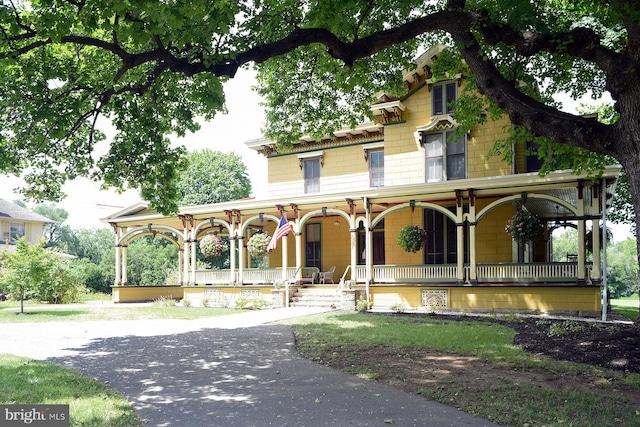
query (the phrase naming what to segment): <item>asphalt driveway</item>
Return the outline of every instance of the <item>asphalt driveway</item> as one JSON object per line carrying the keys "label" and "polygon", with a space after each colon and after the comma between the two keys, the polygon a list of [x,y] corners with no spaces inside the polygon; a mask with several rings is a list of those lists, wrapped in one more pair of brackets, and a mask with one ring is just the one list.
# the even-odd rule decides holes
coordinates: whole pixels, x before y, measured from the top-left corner
{"label": "asphalt driveway", "polygon": [[361,379],[307,360],[298,355],[291,329],[287,326],[263,324],[277,319],[307,314],[318,310],[287,308],[190,321],[175,320],[104,322],[86,322],[55,324],[4,324],[0,329],[0,351],[46,360],[74,369],[122,392],[151,427],[178,426],[182,427],[213,426],[381,426],[393,424],[399,426],[496,426],[490,422],[476,418],[450,407],[377,383]]}

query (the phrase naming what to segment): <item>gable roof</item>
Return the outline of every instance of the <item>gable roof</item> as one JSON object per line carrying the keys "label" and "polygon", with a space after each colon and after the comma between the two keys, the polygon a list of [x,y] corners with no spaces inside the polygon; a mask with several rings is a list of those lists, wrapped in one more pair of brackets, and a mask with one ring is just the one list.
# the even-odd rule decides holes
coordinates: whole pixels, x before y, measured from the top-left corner
{"label": "gable roof", "polygon": [[4,219],[6,218],[25,221],[30,221],[44,223],[53,223],[54,221],[44,216],[10,202],[0,198],[0,219]]}

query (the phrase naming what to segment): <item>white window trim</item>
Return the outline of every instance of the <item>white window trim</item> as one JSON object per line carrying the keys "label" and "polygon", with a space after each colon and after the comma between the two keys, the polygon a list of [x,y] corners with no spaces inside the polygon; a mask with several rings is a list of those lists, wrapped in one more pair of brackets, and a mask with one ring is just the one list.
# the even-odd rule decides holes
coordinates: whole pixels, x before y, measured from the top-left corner
{"label": "white window trim", "polygon": [[425,183],[441,182],[454,181],[463,179],[467,179],[468,175],[468,139],[466,135],[464,137],[465,150],[464,151],[464,161],[465,169],[463,178],[449,178],[447,168],[447,133],[452,131],[450,129],[444,129],[431,132],[424,132],[430,134],[443,134],[442,165],[442,178],[439,180],[428,180],[426,148],[422,142],[422,133],[419,133],[422,147],[425,152],[424,158],[425,178]]}
{"label": "white window trim", "polygon": [[440,81],[436,83],[429,84],[428,89],[431,94],[431,112],[434,117],[442,115],[449,115],[447,103],[443,100],[443,109],[442,113],[438,114],[434,114],[434,108],[433,87],[443,87],[443,98],[446,93],[446,86],[449,84],[454,84],[456,92],[455,95],[455,100],[457,100],[459,95],[458,90],[460,83],[461,74],[457,74],[455,79]]}
{"label": "white window trim", "polygon": [[320,158],[320,163],[321,169],[324,165],[324,151],[318,151],[320,152],[315,152],[301,153],[297,155],[298,160],[300,169],[301,169],[302,171],[304,159],[305,160],[316,158]]}
{"label": "white window trim", "polygon": [[368,159],[369,151],[373,150],[384,149],[384,141],[380,142],[365,144],[362,147],[364,155],[364,159],[368,162]]}

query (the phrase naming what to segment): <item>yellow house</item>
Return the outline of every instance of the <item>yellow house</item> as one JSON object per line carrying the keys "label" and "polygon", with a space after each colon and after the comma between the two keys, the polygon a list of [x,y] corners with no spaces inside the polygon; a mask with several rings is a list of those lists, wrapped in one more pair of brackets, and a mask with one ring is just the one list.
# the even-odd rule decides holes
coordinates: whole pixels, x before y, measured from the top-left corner
{"label": "yellow house", "polygon": [[[373,309],[386,309],[555,313],[596,316],[602,314],[603,294],[600,252],[596,250],[588,263],[584,241],[588,223],[595,230],[603,223],[620,168],[608,167],[597,181],[562,170],[539,177],[534,159],[528,159],[521,150],[511,165],[496,157],[487,159],[487,154],[496,140],[505,137],[505,121],[480,123],[458,142],[448,138],[457,125],[448,104],[456,98],[464,79],[459,76],[433,84],[430,79],[431,58],[440,51],[437,46],[418,58],[418,68],[404,76],[408,94],[399,98],[382,94],[372,108],[375,120],[351,129],[342,129],[322,140],[303,138],[284,151],[266,138],[245,143],[268,158],[268,195],[264,198],[182,208],[178,217],[165,217],[149,210],[143,202],[102,219],[112,225],[116,235],[116,281],[113,292],[115,302],[154,298],[162,294],[186,298],[194,302],[224,305],[238,297],[267,299],[277,305],[301,304],[308,299],[346,309],[355,309],[357,300],[367,301]],[[181,286],[154,288],[127,287],[126,264],[128,242],[149,233],[169,239],[180,248]],[[197,242],[210,233],[229,236],[229,270],[197,270],[196,261]],[[569,255],[564,262],[552,262],[551,231],[571,223],[578,231],[578,253]],[[291,228],[264,260],[252,257],[246,249],[252,235],[265,232],[272,237],[281,218],[285,218]],[[505,230],[507,223],[523,206],[539,220],[542,230],[531,240],[515,241]],[[427,243],[414,252],[403,251],[397,240],[403,227],[418,225]],[[600,233],[592,233],[593,248],[600,248]]]}
{"label": "yellow house", "polygon": [[14,252],[16,248],[16,243],[18,239],[23,238],[31,244],[37,244],[43,236],[44,226],[53,223],[53,221],[39,214],[3,199],[0,199],[0,229],[1,233],[0,240],[0,250],[5,250],[8,252]]}

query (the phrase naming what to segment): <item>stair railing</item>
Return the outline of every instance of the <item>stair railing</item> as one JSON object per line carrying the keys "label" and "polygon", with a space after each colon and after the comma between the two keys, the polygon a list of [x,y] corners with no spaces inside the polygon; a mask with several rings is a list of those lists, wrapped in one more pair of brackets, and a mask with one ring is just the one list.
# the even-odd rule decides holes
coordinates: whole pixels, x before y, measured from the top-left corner
{"label": "stair railing", "polygon": [[346,279],[347,275],[351,268],[351,265],[347,265],[347,267],[344,272],[340,279],[339,283],[336,289],[336,293],[342,292],[343,291],[346,284],[345,277]]}

